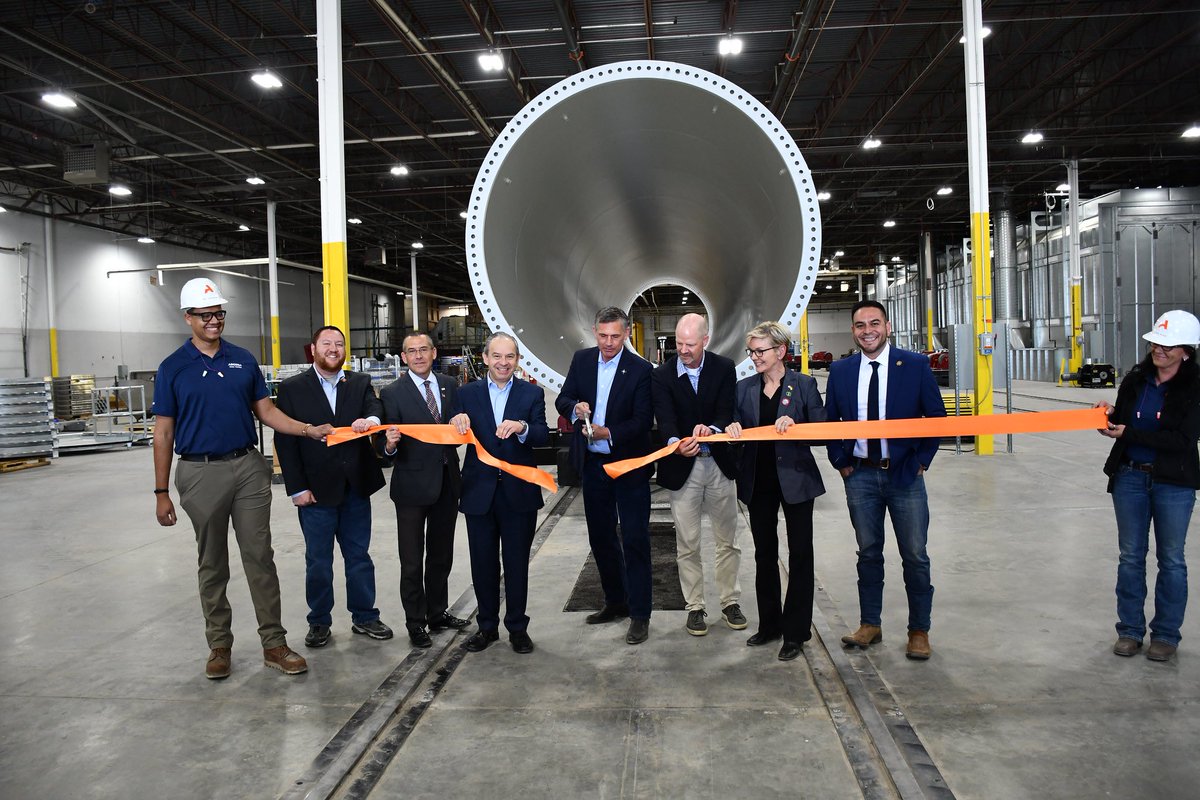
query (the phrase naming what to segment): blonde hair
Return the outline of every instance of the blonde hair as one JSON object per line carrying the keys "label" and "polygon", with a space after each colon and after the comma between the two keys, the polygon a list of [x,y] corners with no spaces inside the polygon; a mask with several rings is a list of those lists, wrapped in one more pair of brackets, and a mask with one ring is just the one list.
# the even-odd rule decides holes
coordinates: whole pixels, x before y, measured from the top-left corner
{"label": "blonde hair", "polygon": [[791,332],[778,321],[763,321],[746,333],[746,344],[749,345],[751,339],[769,339],[773,346],[791,346]]}

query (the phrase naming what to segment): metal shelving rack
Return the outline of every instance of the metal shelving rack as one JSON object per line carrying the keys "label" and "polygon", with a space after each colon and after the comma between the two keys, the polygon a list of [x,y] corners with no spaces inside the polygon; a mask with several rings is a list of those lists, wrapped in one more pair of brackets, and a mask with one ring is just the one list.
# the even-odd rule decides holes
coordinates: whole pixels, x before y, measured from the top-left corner
{"label": "metal shelving rack", "polygon": [[0,460],[29,459],[44,457],[56,457],[58,453],[58,436],[53,423],[53,403],[51,382],[48,378],[38,379],[0,379]]}

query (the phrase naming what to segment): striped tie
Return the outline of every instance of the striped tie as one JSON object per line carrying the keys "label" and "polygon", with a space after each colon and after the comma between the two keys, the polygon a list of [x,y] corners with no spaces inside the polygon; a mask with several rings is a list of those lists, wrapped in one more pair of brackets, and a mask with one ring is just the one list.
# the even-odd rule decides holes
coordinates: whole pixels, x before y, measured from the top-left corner
{"label": "striped tie", "polygon": [[441,424],[441,417],[436,400],[430,388],[431,380],[425,380],[423,385],[425,390],[425,398],[427,406],[436,424]]}

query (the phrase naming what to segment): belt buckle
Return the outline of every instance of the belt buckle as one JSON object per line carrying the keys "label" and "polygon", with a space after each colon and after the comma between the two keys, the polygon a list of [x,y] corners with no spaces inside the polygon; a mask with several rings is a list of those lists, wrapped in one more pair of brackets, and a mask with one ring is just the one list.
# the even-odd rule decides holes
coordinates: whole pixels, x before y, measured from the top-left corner
{"label": "belt buckle", "polygon": [[878,463],[880,469],[884,470],[888,470],[890,466],[890,458],[882,458]]}

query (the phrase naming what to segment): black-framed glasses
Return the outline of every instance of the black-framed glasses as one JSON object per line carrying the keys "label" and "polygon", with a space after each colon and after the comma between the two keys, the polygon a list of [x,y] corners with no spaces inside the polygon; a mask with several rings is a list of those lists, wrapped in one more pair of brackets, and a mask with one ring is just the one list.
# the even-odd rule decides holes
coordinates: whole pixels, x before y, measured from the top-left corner
{"label": "black-framed glasses", "polygon": [[747,348],[745,351],[748,356],[761,358],[765,356],[765,354],[774,350],[781,345],[772,347],[755,349]]}
{"label": "black-framed glasses", "polygon": [[1179,347],[1179,345],[1166,345],[1158,343],[1151,343],[1151,349],[1158,349],[1165,353],[1170,352]]}
{"label": "black-framed glasses", "polygon": [[218,321],[222,321],[226,318],[227,310],[221,310],[209,312],[197,312],[189,309],[188,314],[195,317],[199,317],[204,323],[207,323],[215,317]]}

